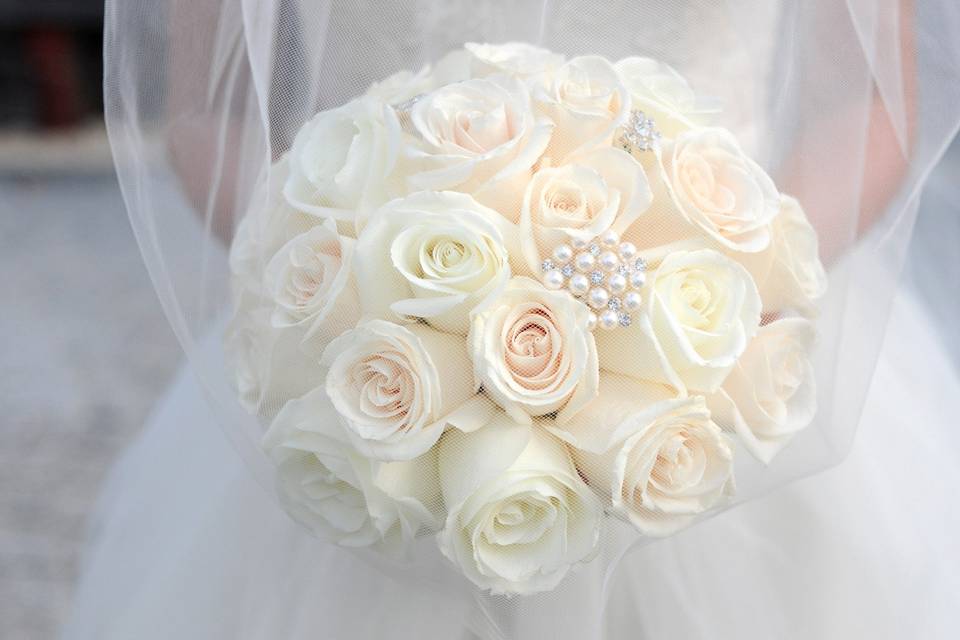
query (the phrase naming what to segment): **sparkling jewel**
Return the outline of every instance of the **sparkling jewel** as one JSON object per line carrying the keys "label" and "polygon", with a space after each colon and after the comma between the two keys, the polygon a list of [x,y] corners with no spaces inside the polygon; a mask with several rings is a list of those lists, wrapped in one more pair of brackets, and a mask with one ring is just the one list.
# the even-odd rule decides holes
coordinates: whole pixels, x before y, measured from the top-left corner
{"label": "sparkling jewel", "polygon": [[609,298],[609,293],[603,288],[596,287],[590,290],[588,296],[588,304],[592,307],[598,309],[607,305]]}
{"label": "sparkling jewel", "polygon": [[616,293],[621,293],[626,290],[628,283],[626,277],[620,273],[616,273],[611,275],[607,282],[607,285],[611,292]]}
{"label": "sparkling jewel", "polygon": [[573,255],[573,250],[570,245],[562,244],[556,247],[553,251],[553,258],[559,263],[564,263],[570,260]]}
{"label": "sparkling jewel", "polygon": [[631,153],[635,151],[647,151],[652,150],[661,138],[661,134],[655,127],[654,121],[646,116],[642,111],[634,109],[630,113],[628,121],[622,128],[622,132],[617,141],[622,148]]}
{"label": "sparkling jewel", "polygon": [[552,269],[545,274],[543,280],[544,284],[548,289],[555,290],[562,288],[566,280],[560,270]]}
{"label": "sparkling jewel", "polygon": [[629,313],[623,312],[619,312],[618,317],[619,326],[626,327],[630,326],[632,319]]}
{"label": "sparkling jewel", "polygon": [[597,243],[593,243],[588,246],[588,251],[591,255],[595,257],[599,255],[601,251],[600,247]]}
{"label": "sparkling jewel", "polygon": [[569,278],[573,275],[575,271],[573,265],[569,264],[564,264],[560,270],[562,274],[565,278]]}
{"label": "sparkling jewel", "polygon": [[604,280],[604,273],[598,270],[593,270],[589,275],[589,279],[591,283],[596,286],[602,285]]}
{"label": "sparkling jewel", "polygon": [[398,122],[403,130],[412,133],[414,132],[411,117],[411,112],[417,102],[418,102],[427,94],[421,93],[411,97],[405,101],[392,105],[397,117]]}
{"label": "sparkling jewel", "polygon": [[634,263],[634,269],[637,271],[645,271],[647,268],[647,264],[645,259],[639,256]]}
{"label": "sparkling jewel", "polygon": [[626,261],[628,261],[635,256],[637,252],[637,247],[632,243],[628,242],[624,242],[620,244],[619,249],[620,256]]}
{"label": "sparkling jewel", "polygon": [[607,307],[616,311],[619,311],[622,305],[622,300],[618,297],[613,297],[608,300]]}
{"label": "sparkling jewel", "polygon": [[616,328],[619,322],[619,316],[617,312],[609,309],[601,313],[599,317],[599,326],[602,328],[607,330]]}
{"label": "sparkling jewel", "polygon": [[579,297],[586,293],[590,288],[590,284],[586,276],[582,274],[575,274],[570,279],[568,287],[571,292],[574,295]]}
{"label": "sparkling jewel", "polygon": [[587,329],[592,332],[596,327],[598,322],[598,318],[596,314],[591,311],[588,313],[587,320]]}
{"label": "sparkling jewel", "polygon": [[605,245],[611,247],[616,246],[619,241],[619,237],[617,233],[613,230],[609,230],[600,235],[600,242]]}
{"label": "sparkling jewel", "polygon": [[583,249],[587,247],[588,242],[580,238],[572,238],[571,243],[574,249]]}
{"label": "sparkling jewel", "polygon": [[545,259],[541,264],[541,270],[544,272],[548,272],[556,268],[554,261],[550,259]]}
{"label": "sparkling jewel", "polygon": [[631,291],[624,296],[623,303],[626,309],[631,310],[636,310],[640,308],[642,303],[642,297],[638,292]]}
{"label": "sparkling jewel", "polygon": [[411,110],[414,105],[427,94],[421,93],[417,94],[406,100],[392,106],[398,112],[406,112]]}
{"label": "sparkling jewel", "polygon": [[635,288],[642,288],[645,284],[646,280],[646,276],[644,272],[640,271],[634,271],[630,276],[630,285]]}

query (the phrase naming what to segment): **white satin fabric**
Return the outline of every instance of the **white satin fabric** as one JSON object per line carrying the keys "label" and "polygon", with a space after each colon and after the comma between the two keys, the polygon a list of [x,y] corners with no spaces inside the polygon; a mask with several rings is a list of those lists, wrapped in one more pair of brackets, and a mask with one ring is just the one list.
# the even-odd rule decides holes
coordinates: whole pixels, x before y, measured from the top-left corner
{"label": "white satin fabric", "polygon": [[[924,309],[905,293],[898,299],[853,453],[842,465],[719,515],[674,537],[634,550],[620,565],[611,587],[612,598],[603,616],[588,599],[555,611],[555,616],[528,615],[524,604],[500,628],[516,638],[908,638],[954,638],[955,607],[960,601],[960,520],[955,493],[960,483],[960,377],[939,344]],[[481,620],[470,599],[391,579],[351,554],[305,535],[259,486],[217,428],[192,375],[184,371],[164,399],[143,436],[112,473],[95,520],[94,535],[73,616],[64,633],[66,639],[316,639],[497,637],[495,628]]]}

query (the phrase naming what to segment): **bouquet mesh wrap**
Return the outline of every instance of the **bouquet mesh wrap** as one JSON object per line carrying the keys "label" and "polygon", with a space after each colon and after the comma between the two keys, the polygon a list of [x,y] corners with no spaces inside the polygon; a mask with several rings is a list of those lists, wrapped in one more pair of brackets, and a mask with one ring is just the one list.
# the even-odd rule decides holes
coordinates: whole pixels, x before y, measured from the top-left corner
{"label": "bouquet mesh wrap", "polygon": [[386,572],[476,603],[474,626],[482,635],[528,637],[530,620],[552,619],[571,629],[595,630],[616,563],[633,546],[672,534],[717,511],[839,462],[850,448],[923,180],[956,126],[955,85],[933,37],[915,38],[917,15],[939,9],[877,3],[562,2],[366,3],[247,0],[232,2],[108,2],[106,100],[109,130],[131,219],[165,309],[230,438],[283,508],[318,538],[352,548]]}

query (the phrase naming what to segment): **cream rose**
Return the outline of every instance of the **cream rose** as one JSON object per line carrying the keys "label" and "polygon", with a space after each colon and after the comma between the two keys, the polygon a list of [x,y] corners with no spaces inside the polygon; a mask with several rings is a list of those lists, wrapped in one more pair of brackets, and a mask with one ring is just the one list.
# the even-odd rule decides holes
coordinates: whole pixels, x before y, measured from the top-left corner
{"label": "cream rose", "polygon": [[591,240],[611,228],[621,233],[635,221],[651,204],[653,196],[642,166],[628,154],[621,150],[610,147],[588,152],[570,159],[563,166],[542,168],[535,173],[525,192],[519,223],[519,235],[527,268],[537,273],[543,256],[549,255],[556,246],[569,242],[570,237]]}
{"label": "cream rose", "polygon": [[668,383],[678,388],[710,393],[717,390],[757,330],[760,320],[761,302],[752,278],[741,265],[716,251],[705,249],[670,253],[649,276],[645,289],[645,315],[628,327],[601,333],[597,337],[601,368],[636,378]]}
{"label": "cream rose", "polygon": [[429,190],[448,189],[472,194],[479,201],[515,221],[519,210],[519,196],[530,177],[531,170],[548,144],[553,126],[550,120],[534,115],[526,85],[514,78],[497,75],[447,85],[425,95],[414,104],[408,116],[418,137],[406,150],[411,163],[408,182],[412,190]]}
{"label": "cream rose", "polygon": [[531,416],[540,416],[560,410],[557,419],[562,421],[577,411],[595,396],[598,382],[597,353],[593,335],[587,328],[589,309],[566,292],[548,290],[535,280],[515,276],[501,293],[476,311],[468,338],[468,343],[476,377],[486,393],[500,405],[515,420],[529,423]]}
{"label": "cream rose", "polygon": [[395,107],[410,99],[414,99],[423,94],[450,83],[466,80],[470,77],[470,69],[473,58],[467,51],[460,49],[449,52],[434,64],[425,66],[415,73],[408,70],[398,72],[379,82],[372,84],[366,94],[387,103]]}
{"label": "cream rose", "polygon": [[571,444],[574,458],[581,473],[592,488],[610,499],[613,511],[633,524],[641,533],[651,536],[666,536],[686,526],[699,514],[715,506],[733,491],[733,450],[729,440],[712,420],[702,397],[676,397],[666,387],[606,374],[601,379],[600,395],[565,425],[550,427],[551,431]]}
{"label": "cream rose", "polygon": [[641,110],[648,118],[652,118],[658,131],[667,138],[672,138],[693,127],[708,114],[719,110],[698,102],[696,95],[687,82],[679,73],[667,64],[650,58],[640,57],[628,57],[617,62],[614,66],[631,98],[632,108]]}
{"label": "cream rose", "polygon": [[286,154],[272,165],[265,179],[258,184],[249,201],[249,207],[237,226],[230,246],[229,259],[234,295],[250,294],[265,298],[263,274],[267,264],[276,252],[291,238],[321,223],[320,219],[297,210],[289,204],[283,196],[282,189],[289,176],[289,162]]}
{"label": "cream rose", "polygon": [[499,214],[479,204],[470,196],[454,192],[420,192],[385,204],[375,213],[358,239],[355,270],[364,312],[375,317],[393,319],[422,318],[441,330],[466,334],[469,326],[469,314],[482,300],[504,286],[511,273],[502,228],[506,222]]}
{"label": "cream rose", "polygon": [[332,218],[362,226],[366,213],[387,200],[392,189],[390,181],[400,147],[400,126],[394,109],[375,99],[364,97],[337,108],[319,113],[301,127],[289,153],[290,173],[282,192],[293,207],[313,215]]}
{"label": "cream rose", "polygon": [[302,349],[303,337],[301,332],[289,328],[281,329],[272,326],[270,308],[255,306],[255,297],[245,294],[225,333],[223,345],[225,358],[241,405],[249,413],[260,416],[270,415],[287,399],[298,396],[313,388],[323,380],[324,370],[315,359]]}
{"label": "cream rose", "polygon": [[519,42],[510,42],[502,44],[489,44],[467,43],[464,47],[472,56],[474,76],[481,77],[497,74],[505,74],[522,78],[549,73],[561,66],[564,62],[563,56],[542,48]]}
{"label": "cream rose", "polygon": [[708,404],[716,422],[726,429],[736,433],[749,451],[762,462],[767,463],[789,442],[796,433],[810,424],[816,412],[816,393],[814,373],[810,358],[815,336],[814,327],[809,321],[801,318],[784,318],[762,326],[717,393],[708,398]]}
{"label": "cream rose", "polygon": [[445,427],[460,420],[458,411],[474,394],[469,373],[469,360],[462,337],[442,333],[420,324],[402,326],[381,320],[373,320],[363,323],[332,341],[323,354],[321,362],[329,367],[324,388],[347,426],[346,430],[355,446],[365,455],[385,460],[411,459],[427,451],[440,437]]}
{"label": "cream rose", "polygon": [[533,94],[537,108],[551,119],[556,125],[547,155],[557,160],[569,154],[602,146],[610,146],[615,132],[626,120],[630,110],[629,96],[616,71],[606,59],[599,56],[580,56],[572,59],[561,67],[541,85],[535,86]]}
{"label": "cream rose", "polygon": [[665,183],[675,204],[685,219],[724,247],[739,252],[761,252],[770,244],[770,224],[780,209],[779,195],[773,181],[759,166],[744,153],[732,133],[720,128],[704,128],[687,131],[664,143],[661,156]]}
{"label": "cream rose", "polygon": [[772,241],[768,249],[760,254],[751,255],[743,262],[753,275],[758,285],[765,312],[776,312],[788,309],[794,309],[808,315],[814,313],[816,301],[826,292],[827,276],[820,260],[817,235],[807,219],[799,203],[792,197],[782,195],[780,212],[774,219],[772,225]]}
{"label": "cream rose", "polygon": [[436,473],[436,456],[426,455],[412,461],[384,463],[369,460],[353,448],[343,432],[336,413],[323,389],[319,388],[300,398],[290,400],[276,416],[263,440],[263,447],[277,468],[276,487],[282,504],[290,516],[320,538],[348,547],[376,546],[400,556],[419,531],[436,530],[438,523],[431,510],[439,503],[439,488]]}
{"label": "cream rose", "polygon": [[439,445],[439,474],[448,517],[439,537],[440,549],[474,584],[495,594],[528,594],[550,590],[558,584],[573,564],[590,559],[595,552],[602,512],[597,499],[579,477],[563,445],[540,429],[518,424],[501,413],[488,424],[470,435],[451,429]]}
{"label": "cream rose", "polygon": [[267,266],[265,273],[266,290],[274,308],[270,319],[276,328],[301,327],[305,339],[323,344],[356,324],[360,316],[360,309],[355,282],[351,276],[350,266],[353,253],[353,240],[339,235],[334,221],[330,219],[293,238],[276,253]]}

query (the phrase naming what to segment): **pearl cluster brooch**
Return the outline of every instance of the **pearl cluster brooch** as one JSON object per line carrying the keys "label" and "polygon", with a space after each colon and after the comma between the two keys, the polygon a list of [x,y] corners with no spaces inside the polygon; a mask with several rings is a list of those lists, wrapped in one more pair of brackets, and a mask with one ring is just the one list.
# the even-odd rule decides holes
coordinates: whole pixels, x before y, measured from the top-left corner
{"label": "pearl cluster brooch", "polygon": [[641,290],[646,280],[646,261],[637,255],[637,249],[631,242],[621,242],[617,232],[610,230],[590,241],[573,238],[569,244],[562,244],[554,248],[551,257],[544,259],[541,265],[543,283],[548,289],[559,290],[564,288],[591,308],[588,327],[591,331],[598,326],[605,329],[630,326],[632,320],[631,313],[639,310],[642,303]]}
{"label": "pearl cluster brooch", "polygon": [[655,127],[654,121],[646,116],[641,110],[631,110],[628,120],[622,129],[622,133],[617,139],[620,146],[629,153],[636,151],[647,151],[652,150],[661,138],[661,134]]}

